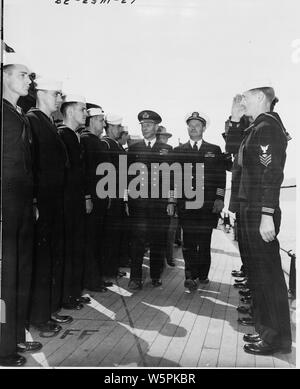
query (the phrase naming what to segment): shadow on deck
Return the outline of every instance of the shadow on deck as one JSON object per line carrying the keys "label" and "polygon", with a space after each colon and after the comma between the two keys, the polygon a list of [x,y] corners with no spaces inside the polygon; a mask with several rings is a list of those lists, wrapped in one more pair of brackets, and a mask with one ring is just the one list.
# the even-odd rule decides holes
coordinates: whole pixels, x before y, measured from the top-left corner
{"label": "shadow on deck", "polygon": [[192,293],[186,293],[183,286],[184,276],[184,264],[180,248],[176,250],[176,268],[167,267],[163,273],[163,287],[153,288],[149,278],[148,260],[145,258],[144,271],[145,281],[143,290],[131,292],[128,288],[128,276],[117,280],[116,284],[106,293],[87,293],[93,300],[80,311],[71,311],[75,321],[65,326],[60,334],[53,338],[40,338],[34,329],[30,330],[29,338],[41,341],[44,346],[41,352],[28,357],[27,367],[41,366],[48,367],[184,367],[273,367],[290,368],[295,367],[296,354],[295,347],[295,301],[291,303],[291,311],[293,335],[293,350],[291,354],[277,354],[273,356],[255,356],[247,354],[243,351],[243,334],[253,331],[253,327],[244,327],[237,324],[238,315],[236,308],[239,302],[238,291],[233,286],[232,270],[240,267],[239,254],[235,245],[221,230],[214,230],[212,245],[212,266],[210,272],[210,283]]}

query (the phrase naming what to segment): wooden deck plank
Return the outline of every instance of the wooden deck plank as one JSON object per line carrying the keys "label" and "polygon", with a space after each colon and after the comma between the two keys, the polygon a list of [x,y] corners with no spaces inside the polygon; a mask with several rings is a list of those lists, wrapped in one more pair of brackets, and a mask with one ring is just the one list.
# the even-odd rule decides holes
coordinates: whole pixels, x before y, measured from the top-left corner
{"label": "wooden deck plank", "polygon": [[[243,351],[243,333],[253,333],[253,327],[238,326],[236,307],[239,303],[238,289],[233,288],[234,279],[231,275],[232,269],[240,268],[240,260],[236,243],[231,241],[229,236],[218,230],[213,232],[212,247],[212,264],[209,277],[212,281],[207,285],[199,286],[198,290],[191,294],[184,293],[184,263],[180,249],[176,251],[176,268],[166,267],[163,276],[163,287],[153,289],[149,275],[149,261],[145,259],[143,268],[145,281],[143,291],[128,291],[128,276],[117,280],[117,284],[110,288],[107,293],[94,293],[86,291],[92,298],[92,302],[79,311],[62,311],[62,314],[71,314],[74,318],[73,322],[64,326],[62,332],[54,338],[40,338],[37,331],[31,328],[30,335],[33,339],[41,341],[44,345],[41,352],[27,356],[28,361],[26,366],[62,366],[137,367],[141,366],[160,367],[259,367],[291,368],[295,367],[295,304],[291,308],[294,348],[291,354],[277,354],[273,356],[259,357],[248,354]],[[67,330],[80,330],[72,335],[64,333]],[[84,334],[83,330],[98,331]]]}
{"label": "wooden deck plank", "polygon": [[[187,331],[187,335],[183,338],[173,338],[169,344],[166,351],[164,355],[165,359],[170,361],[179,363],[179,361],[184,351],[185,345],[189,337],[197,317],[200,312],[201,305],[198,298],[201,297],[201,292],[205,291],[209,287],[205,286],[204,288],[198,288],[198,293],[193,294],[193,297],[188,308],[184,314],[182,319],[181,324]],[[211,271],[210,277],[214,278],[215,273],[218,266],[212,266]],[[159,364],[162,366],[162,363]]]}
{"label": "wooden deck plank", "polygon": [[[140,318],[141,323],[135,322],[136,331],[137,336],[143,341],[140,350],[144,356],[148,354],[149,348],[153,342],[163,329],[165,324],[165,323],[169,321],[169,315],[174,306],[169,304],[170,298],[166,298],[165,293],[164,294],[160,294],[157,300],[153,300],[154,307],[161,308],[153,310],[150,306],[150,310],[146,311],[146,316]],[[180,296],[179,290],[182,288],[181,283],[181,273],[177,271],[175,281],[177,281],[173,284],[170,296],[172,296],[172,300],[176,303],[176,301]],[[121,362],[121,364],[128,364],[135,352],[134,348],[131,348],[125,356]],[[148,363],[145,357],[145,363],[148,367]]]}
{"label": "wooden deck plank", "polygon": [[[122,337],[126,335],[125,327],[119,326],[120,322],[124,323],[128,323],[128,320],[125,309],[116,313],[116,318],[118,331],[109,334],[109,337],[112,337],[115,343],[115,347],[111,346],[110,342],[106,340],[107,336],[100,339],[99,336],[97,343],[93,344],[92,350],[87,344],[84,344],[80,347],[89,350],[84,353],[79,348],[65,363],[69,362],[76,359],[79,363],[82,359],[91,363],[96,359],[97,364],[103,360],[111,351],[114,356],[114,361],[117,354],[120,359],[122,354],[116,352],[115,348],[118,346],[118,343]],[[135,293],[135,297],[131,296],[126,302],[128,311],[134,313],[133,320],[137,317],[140,317],[143,312],[148,308],[143,302],[144,300],[152,302],[157,299],[157,296],[162,292],[157,288],[148,288],[148,292],[145,298],[141,291]],[[177,283],[172,283],[172,279],[175,278],[175,273],[170,272],[167,278],[169,282],[165,284],[170,288],[174,285],[176,287]],[[85,357],[78,360],[78,354],[81,353]],[[99,349],[101,349],[101,356],[104,358],[99,358]],[[167,293],[165,299],[169,297]],[[133,343],[128,342],[132,346]],[[131,336],[129,336],[130,340]],[[102,343],[106,341],[106,343]]]}
{"label": "wooden deck plank", "polygon": [[258,368],[273,368],[274,366],[273,356],[255,356],[255,366]]}
{"label": "wooden deck plank", "polygon": [[[230,286],[229,282],[230,278],[231,261],[227,261],[227,255],[225,255],[223,259],[220,254],[218,254],[220,258],[224,263],[222,270],[220,268],[218,273],[219,277],[215,277],[215,279],[219,280],[219,286],[218,295],[216,296],[215,303],[213,308],[209,325],[204,342],[202,351],[199,359],[198,366],[203,367],[214,367],[218,365],[219,354],[225,321],[226,315],[228,295],[229,294]],[[222,248],[226,250],[231,247],[226,245],[226,246]]]}
{"label": "wooden deck plank", "polygon": [[214,307],[214,303],[218,297],[219,293],[220,283],[225,265],[225,261],[219,261],[219,254],[214,256],[215,260],[212,267],[213,271],[213,280],[206,286],[201,289],[202,302],[199,313],[194,325],[190,336],[180,359],[180,365],[186,367],[196,367],[200,359],[202,347],[203,347],[209,325]]}
{"label": "wooden deck plank", "polygon": [[224,287],[223,292],[227,299],[225,302],[227,306],[226,307],[225,317],[221,341],[219,346],[220,350],[218,358],[217,366],[224,367],[235,367],[236,365],[237,352],[238,336],[238,326],[237,319],[238,315],[236,310],[236,306],[238,302],[238,297],[234,295],[236,294],[232,285],[231,269],[233,268],[233,261],[228,261],[227,263],[226,270],[224,276],[223,281],[226,286],[227,283],[227,288]]}
{"label": "wooden deck plank", "polygon": [[[151,300],[147,300],[138,306],[131,314],[131,318],[133,322],[134,329],[130,327],[126,319],[121,323],[124,327],[127,324],[128,331],[133,332],[136,336],[135,342],[129,341],[125,335],[119,341],[115,348],[109,352],[105,358],[101,363],[101,366],[109,366],[110,361],[112,361],[116,351],[121,358],[126,356],[128,359],[128,351],[133,347],[137,347],[136,341],[137,343],[138,341],[140,350],[147,350],[148,344],[141,335],[145,328],[150,328],[157,333],[161,330],[161,327],[166,320],[168,320],[168,316],[164,307],[166,304],[171,294],[174,293],[174,288],[178,287],[178,280],[176,274],[172,281],[165,286],[167,287],[157,288],[152,288]],[[152,318],[158,316],[160,317],[156,321],[155,326]],[[125,359],[123,363],[128,364],[129,362]]]}
{"label": "wooden deck plank", "polygon": [[[164,351],[169,347],[171,341],[176,338],[188,335],[187,329],[182,326],[181,322],[185,313],[190,305],[192,297],[188,294],[182,294],[181,290],[178,296],[182,295],[181,296],[169,314],[169,319],[164,326],[161,331],[163,333],[156,337],[155,341],[152,343],[148,353],[151,356],[157,356],[157,366],[173,365],[175,363],[170,358],[169,363],[165,360],[167,359]],[[160,355],[164,355],[163,356],[159,362]]]}
{"label": "wooden deck plank", "polygon": [[[201,298],[199,294],[193,293],[187,310],[183,314],[182,320],[179,324],[180,328],[184,328],[186,331],[186,335],[184,336],[178,332],[181,332],[177,329],[174,336],[167,347],[165,352],[160,362],[160,366],[170,367],[174,364],[179,365],[179,361],[181,357],[185,347],[186,342],[189,337],[195,322],[197,318],[198,313],[201,306]],[[188,294],[186,297],[189,298]]]}

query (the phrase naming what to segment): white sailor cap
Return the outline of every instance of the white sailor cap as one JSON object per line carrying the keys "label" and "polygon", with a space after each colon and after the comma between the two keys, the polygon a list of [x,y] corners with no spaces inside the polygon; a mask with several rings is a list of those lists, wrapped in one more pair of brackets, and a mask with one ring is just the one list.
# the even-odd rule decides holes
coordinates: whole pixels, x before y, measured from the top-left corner
{"label": "white sailor cap", "polygon": [[22,54],[14,52],[5,52],[4,50],[3,55],[3,66],[14,65],[23,65],[25,66],[30,70],[28,71],[32,72],[31,66],[29,62]]}
{"label": "white sailor cap", "polygon": [[188,113],[185,118],[186,123],[187,123],[191,120],[198,120],[205,124],[206,129],[210,124],[210,120],[209,117],[205,114],[199,111],[193,111],[189,113]]}
{"label": "white sailor cap", "polygon": [[40,76],[41,77],[39,77],[35,79],[36,89],[39,90],[48,90],[61,91],[62,89],[62,82]]}
{"label": "white sailor cap", "polygon": [[120,115],[112,113],[108,113],[107,115],[106,113],[105,119],[108,124],[115,125],[122,125],[123,118]]}
{"label": "white sailor cap", "polygon": [[63,104],[66,103],[81,103],[86,104],[86,100],[83,96],[75,94],[67,94],[63,96]]}
{"label": "white sailor cap", "polygon": [[103,112],[102,108],[91,108],[87,110],[87,111],[89,117],[101,115],[104,115],[104,110]]}
{"label": "white sailor cap", "polygon": [[268,78],[253,78],[251,79],[247,79],[249,80],[243,82],[240,89],[241,89],[241,92],[249,91],[249,90],[267,87],[275,89],[272,81]]}

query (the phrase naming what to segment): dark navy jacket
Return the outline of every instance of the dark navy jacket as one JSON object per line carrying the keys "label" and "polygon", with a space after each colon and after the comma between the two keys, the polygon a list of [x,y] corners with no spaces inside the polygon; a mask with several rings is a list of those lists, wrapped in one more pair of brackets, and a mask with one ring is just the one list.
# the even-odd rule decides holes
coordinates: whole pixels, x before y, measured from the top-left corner
{"label": "dark navy jacket", "polygon": [[261,208],[262,212],[273,214],[275,209],[279,206],[280,187],[284,177],[283,173],[286,157],[287,139],[287,135],[280,118],[278,114],[274,113],[266,113],[259,115],[249,128],[245,132],[245,136],[240,146],[238,156],[238,164],[241,169],[241,176],[239,190],[239,198],[251,204],[251,206]]}
{"label": "dark navy jacket", "polygon": [[97,199],[96,188],[99,178],[96,174],[96,171],[99,164],[103,162],[109,162],[105,159],[107,158],[106,153],[107,148],[105,143],[101,141],[101,139],[92,133],[87,129],[86,129],[81,132],[80,137],[81,143],[84,149],[85,167],[85,177],[86,187],[88,191],[91,195],[93,200]]}
{"label": "dark navy jacket", "polygon": [[[174,149],[175,161],[179,161],[182,165],[185,163],[191,163],[193,166],[192,178],[193,176],[192,185],[193,189],[195,189],[197,185],[204,184],[204,203],[202,208],[209,210],[212,210],[215,200],[220,199],[224,200],[226,180],[226,174],[223,156],[220,147],[202,140],[201,146],[199,150],[193,150],[189,141],[184,144],[179,146]],[[196,173],[195,169],[196,163],[204,163],[204,180],[200,183],[196,181]],[[183,211],[183,201],[178,200],[179,206]],[[183,196],[182,200],[186,201],[183,188],[182,190]]]}
{"label": "dark navy jacket", "polygon": [[66,201],[71,200],[75,198],[80,199],[84,201],[84,195],[88,195],[88,188],[86,188],[84,156],[84,150],[83,146],[80,142],[75,132],[71,129],[64,125],[58,126],[58,132],[61,137],[67,150],[68,156],[68,165],[65,171],[65,180],[64,187],[65,199]]}
{"label": "dark navy jacket", "polygon": [[[135,176],[130,176],[129,180],[134,179],[137,175],[142,175],[140,187],[144,187],[146,184],[144,176],[148,178],[148,199],[154,198],[151,194],[151,186],[155,187],[159,186],[158,196],[155,200],[167,202],[170,197],[168,192],[166,193],[167,197],[163,197],[162,186],[163,185],[161,172],[159,172],[156,165],[164,163],[171,164],[173,159],[172,152],[172,146],[157,141],[154,143],[152,148],[148,149],[143,139],[129,146],[128,153],[128,166],[134,163],[141,163],[146,167]],[[171,175],[170,180],[170,191],[174,189],[173,179]],[[143,199],[137,199],[137,201],[143,202]]]}
{"label": "dark navy jacket", "polygon": [[68,159],[66,148],[61,138],[58,133],[55,125],[51,121],[49,117],[37,108],[32,108],[26,115],[30,123],[33,135],[34,155],[34,168],[36,193],[42,191],[47,191],[48,195],[59,194],[53,192],[62,192],[64,183],[64,174]]}
{"label": "dark navy jacket", "polygon": [[23,182],[31,186],[33,185],[33,161],[32,136],[29,123],[25,116],[21,113],[17,112],[11,103],[4,99],[3,100],[3,177],[3,182],[4,188],[10,182]]}

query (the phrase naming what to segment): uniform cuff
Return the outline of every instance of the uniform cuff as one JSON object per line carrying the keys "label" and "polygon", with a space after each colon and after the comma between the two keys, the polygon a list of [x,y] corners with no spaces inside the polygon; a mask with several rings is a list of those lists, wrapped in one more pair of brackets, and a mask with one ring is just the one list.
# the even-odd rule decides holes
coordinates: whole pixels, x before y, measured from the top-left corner
{"label": "uniform cuff", "polygon": [[230,128],[238,128],[240,126],[240,122],[235,122],[230,120],[229,125]]}
{"label": "uniform cuff", "polygon": [[219,188],[217,188],[216,193],[217,196],[224,198],[225,194],[225,189]]}
{"label": "uniform cuff", "polygon": [[261,213],[267,215],[273,216],[275,211],[275,209],[266,207],[262,207]]}
{"label": "uniform cuff", "polygon": [[176,201],[177,197],[177,193],[176,189],[174,190],[169,190],[168,195],[168,203],[172,204],[176,204],[177,200]]}
{"label": "uniform cuff", "polygon": [[124,202],[128,202],[128,191],[129,193],[128,189],[125,189],[124,191],[123,198]]}

